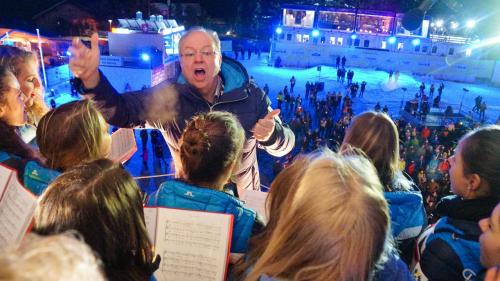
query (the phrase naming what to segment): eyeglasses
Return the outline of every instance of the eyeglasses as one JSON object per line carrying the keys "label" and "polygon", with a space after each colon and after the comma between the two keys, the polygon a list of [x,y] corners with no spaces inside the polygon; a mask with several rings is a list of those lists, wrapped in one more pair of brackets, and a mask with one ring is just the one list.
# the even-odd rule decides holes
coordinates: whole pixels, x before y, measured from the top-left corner
{"label": "eyeglasses", "polygon": [[202,55],[202,57],[207,59],[211,58],[216,54],[218,54],[218,52],[212,50],[208,50],[194,51],[190,50],[182,53],[181,56],[182,57],[189,59],[193,59],[195,56],[198,53]]}

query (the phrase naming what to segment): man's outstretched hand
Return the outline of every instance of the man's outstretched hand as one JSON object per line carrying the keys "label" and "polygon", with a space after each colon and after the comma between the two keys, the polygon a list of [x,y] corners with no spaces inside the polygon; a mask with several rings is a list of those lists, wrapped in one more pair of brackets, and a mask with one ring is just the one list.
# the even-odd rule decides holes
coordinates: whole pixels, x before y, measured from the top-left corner
{"label": "man's outstretched hand", "polygon": [[91,47],[90,49],[82,43],[78,37],[73,38],[71,47],[69,49],[70,54],[71,52],[69,66],[75,77],[81,79],[83,83],[86,88],[92,88],[96,87],[100,79],[98,70],[100,58],[100,54],[98,44],[98,37],[97,33],[93,33],[91,37]]}
{"label": "man's outstretched hand", "polygon": [[274,131],[275,126],[275,122],[274,117],[279,115],[280,111],[280,109],[275,109],[267,114],[264,118],[258,120],[258,121],[255,125],[252,131],[254,136],[256,140],[260,142],[264,142],[268,141]]}

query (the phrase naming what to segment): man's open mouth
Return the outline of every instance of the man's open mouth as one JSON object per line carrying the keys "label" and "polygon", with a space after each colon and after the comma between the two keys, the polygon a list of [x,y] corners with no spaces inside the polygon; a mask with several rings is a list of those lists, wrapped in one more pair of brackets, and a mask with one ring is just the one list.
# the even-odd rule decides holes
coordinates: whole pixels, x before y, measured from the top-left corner
{"label": "man's open mouth", "polygon": [[196,78],[200,78],[200,79],[205,77],[205,73],[206,73],[204,69],[200,68],[196,69],[195,69],[194,73]]}

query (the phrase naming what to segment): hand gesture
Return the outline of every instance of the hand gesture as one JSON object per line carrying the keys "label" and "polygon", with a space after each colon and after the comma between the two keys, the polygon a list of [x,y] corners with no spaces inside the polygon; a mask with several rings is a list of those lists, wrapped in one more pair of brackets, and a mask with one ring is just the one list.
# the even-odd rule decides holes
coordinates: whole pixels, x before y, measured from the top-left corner
{"label": "hand gesture", "polygon": [[73,38],[71,47],[68,49],[71,54],[69,66],[75,77],[80,78],[86,88],[93,88],[98,85],[99,79],[99,73],[98,71],[100,56],[98,45],[98,37],[97,33],[93,33],[91,37],[91,49],[87,48],[80,40],[78,37]]}
{"label": "hand gesture", "polygon": [[274,117],[280,114],[280,109],[275,109],[267,114],[265,117],[259,120],[258,121],[252,129],[253,135],[257,141],[262,142],[266,142],[271,136],[274,131],[275,126],[275,122]]}

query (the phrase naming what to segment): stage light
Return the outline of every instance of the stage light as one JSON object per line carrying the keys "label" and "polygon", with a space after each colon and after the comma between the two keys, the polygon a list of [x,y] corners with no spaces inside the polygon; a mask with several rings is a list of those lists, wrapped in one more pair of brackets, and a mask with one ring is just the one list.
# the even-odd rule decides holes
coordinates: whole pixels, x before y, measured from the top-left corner
{"label": "stage light", "polygon": [[421,40],[417,38],[416,38],[412,40],[412,44],[413,46],[417,46],[421,44]]}
{"label": "stage light", "polygon": [[437,20],[436,23],[436,27],[438,27],[438,28],[443,26],[444,22],[443,20]]}
{"label": "stage light", "polygon": [[66,55],[69,56],[71,56],[71,52],[68,50],[67,52],[66,50]]}
{"label": "stage light", "polygon": [[452,29],[457,29],[459,26],[458,22],[451,22],[451,24],[450,24]]}
{"label": "stage light", "polygon": [[466,27],[470,29],[474,28],[476,24],[476,21],[474,20],[468,20],[466,23]]}
{"label": "stage light", "polygon": [[318,37],[320,34],[319,30],[315,29],[312,31],[312,36],[314,37]]}
{"label": "stage light", "polygon": [[357,34],[354,33],[351,35],[351,39],[354,40],[357,38]]}
{"label": "stage light", "polygon": [[149,61],[150,59],[150,58],[149,54],[145,53],[142,53],[141,55],[141,59],[144,61]]}
{"label": "stage light", "polygon": [[281,34],[283,31],[281,27],[277,27],[275,31],[277,34]]}
{"label": "stage light", "polygon": [[388,41],[389,44],[393,44],[396,43],[397,39],[395,36],[390,36],[392,37],[389,37],[387,41]]}

